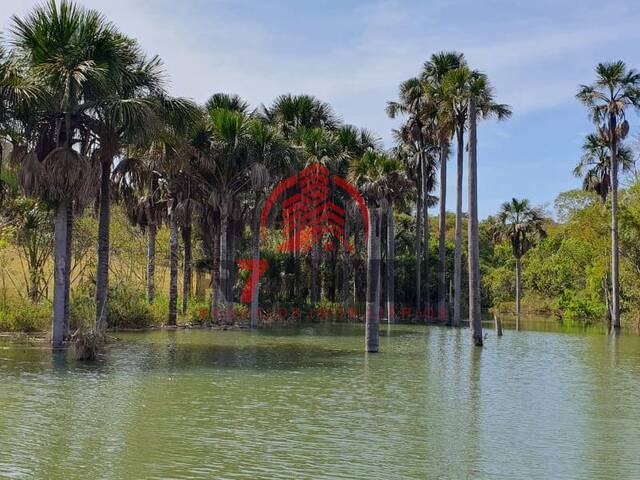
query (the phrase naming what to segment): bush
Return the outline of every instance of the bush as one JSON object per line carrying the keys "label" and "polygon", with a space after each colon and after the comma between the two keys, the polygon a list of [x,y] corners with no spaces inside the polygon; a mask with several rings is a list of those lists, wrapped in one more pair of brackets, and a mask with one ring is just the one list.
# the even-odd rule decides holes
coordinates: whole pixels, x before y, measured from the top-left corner
{"label": "bush", "polygon": [[144,292],[130,287],[120,285],[110,289],[108,301],[108,317],[109,327],[114,329],[131,328],[147,328],[153,325],[163,323],[158,317],[157,303],[152,306],[148,305]]}
{"label": "bush", "polygon": [[49,303],[33,304],[28,301],[20,299],[16,299],[7,302],[0,307],[0,331],[19,332],[37,332],[48,331],[51,326],[51,307]]}

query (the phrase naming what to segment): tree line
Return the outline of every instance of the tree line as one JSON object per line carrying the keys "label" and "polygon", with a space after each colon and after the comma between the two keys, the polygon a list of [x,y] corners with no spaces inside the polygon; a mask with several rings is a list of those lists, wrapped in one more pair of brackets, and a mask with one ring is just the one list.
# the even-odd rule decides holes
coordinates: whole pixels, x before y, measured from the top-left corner
{"label": "tree line", "polygon": [[[319,305],[325,303],[344,307],[366,302],[367,350],[376,352],[379,317],[395,322],[397,301],[414,304],[414,320],[424,321],[422,312],[434,312],[432,319],[459,327],[467,312],[473,344],[482,346],[481,308],[504,296],[494,280],[500,243],[509,242],[515,262],[516,314],[520,314],[522,259],[545,242],[550,222],[540,210],[519,199],[504,205],[497,217],[479,222],[477,191],[477,121],[492,118],[502,120],[511,116],[510,106],[498,103],[487,75],[471,67],[460,52],[440,52],[429,57],[416,76],[401,83],[397,99],[387,103],[387,114],[402,121],[393,133],[395,146],[386,150],[373,132],[344,123],[329,104],[311,95],[282,94],[268,105],[252,106],[236,94],[214,93],[204,105],[169,95],[162,59],[145,55],[137,41],[127,36],[98,12],[67,1],[50,0],[23,17],[14,16],[0,52],[0,129],[3,141],[3,216],[14,223],[53,224],[51,239],[34,234],[48,229],[26,230],[19,243],[29,261],[29,299],[41,302],[49,243],[53,260],[53,346],[61,346],[69,335],[71,276],[75,224],[92,206],[97,216],[96,268],[91,287],[95,297],[95,330],[102,333],[109,325],[109,311],[112,213],[122,211],[146,236],[145,297],[150,305],[157,299],[156,255],[159,230],[166,225],[169,233],[167,325],[175,325],[192,298],[193,270],[210,272],[209,322],[232,323],[244,274],[237,266],[238,259],[268,257],[270,269],[251,294],[250,326],[259,325],[261,304]],[[606,294],[612,326],[620,327],[617,163],[627,170],[633,161],[622,141],[629,131],[624,109],[638,103],[639,75],[619,62],[599,65],[595,84],[581,87],[577,97],[588,107],[598,130],[586,139],[585,154],[575,173],[585,177],[585,187],[611,203],[611,269],[606,273]],[[368,204],[369,236],[353,202],[339,198],[345,208],[345,234],[354,249],[345,248],[332,236],[325,250],[318,241],[305,252],[280,253],[277,247],[283,212],[277,209],[270,217],[267,236],[260,235],[260,218],[267,196],[280,181],[315,163],[355,184]],[[450,220],[446,203],[447,162],[454,147],[456,152],[455,216]],[[464,152],[468,157],[468,206],[462,205]],[[438,218],[431,218],[428,211],[438,205]],[[453,230],[453,243],[447,237],[448,229]]]}

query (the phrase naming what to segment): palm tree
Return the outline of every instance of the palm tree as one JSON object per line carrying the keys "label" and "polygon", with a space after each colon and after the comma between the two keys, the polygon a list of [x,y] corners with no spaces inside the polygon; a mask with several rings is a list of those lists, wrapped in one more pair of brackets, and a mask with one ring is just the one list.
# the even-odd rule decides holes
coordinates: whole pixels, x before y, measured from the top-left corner
{"label": "palm tree", "polygon": [[[603,203],[605,203],[610,191],[611,183],[610,167],[611,169],[610,147],[609,143],[603,138],[597,134],[588,134],[582,147],[583,154],[581,160],[575,168],[573,172],[576,177],[583,177],[583,190],[597,193]],[[623,172],[630,171],[634,164],[633,152],[623,144],[619,144],[617,148],[617,158]]]}
{"label": "palm tree", "polygon": [[[611,189],[611,177],[610,173],[611,163],[609,143],[598,134],[588,134],[582,147],[583,155],[573,172],[576,177],[583,177],[583,189],[597,194],[604,205]],[[617,158],[624,172],[631,170],[634,164],[633,154],[630,149],[619,142],[617,149]],[[607,306],[607,317],[608,325],[611,326],[612,313],[611,308],[611,288],[609,284],[610,271],[606,273],[604,281],[604,288],[605,302]]]}
{"label": "palm tree", "polygon": [[163,75],[161,62],[157,56],[148,61],[138,53],[136,44],[129,46],[131,52],[123,51],[123,62],[130,62],[129,68],[114,82],[113,89],[101,98],[95,99],[95,106],[86,121],[100,142],[99,155],[101,170],[99,205],[98,250],[98,265],[96,281],[96,327],[103,330],[107,324],[107,310],[109,255],[109,241],[111,196],[110,192],[112,167],[114,158],[122,152],[125,146],[147,141],[161,125],[165,117],[178,114],[188,116],[196,107],[183,99],[173,99],[166,96],[162,88]]}
{"label": "palm tree", "polygon": [[493,90],[485,74],[474,72],[469,83],[468,110],[469,142],[469,174],[468,178],[469,186],[468,200],[469,204],[468,215],[468,252],[469,274],[469,319],[473,344],[481,347],[483,343],[480,304],[480,275],[479,252],[478,210],[477,197],[477,119],[479,115],[484,118],[494,116],[498,118],[507,118],[512,113],[509,106],[501,104],[497,104],[494,100]]}
{"label": "palm tree", "polygon": [[252,274],[251,284],[253,285],[250,313],[250,325],[253,329],[258,326],[260,243],[261,239],[260,232],[260,220],[266,192],[268,188],[284,169],[292,154],[289,143],[279,131],[261,119],[257,118],[251,121],[248,131],[249,153],[251,168],[250,176],[251,188],[254,193],[254,201],[251,216],[251,229],[252,235],[251,246],[253,265],[251,270]]}
{"label": "palm tree", "polygon": [[[309,151],[314,149],[314,144],[320,137],[324,137],[321,143],[326,146],[331,136],[340,125],[340,121],[329,104],[311,95],[303,94],[299,95],[285,94],[276,98],[270,107],[264,109],[263,115],[270,124],[274,125],[295,148],[299,154],[291,156],[289,170],[289,175],[294,174],[306,165],[312,163],[308,157],[322,158]],[[311,250],[311,289],[312,304],[314,298],[319,299],[319,284],[318,273],[320,254],[317,246]],[[294,282],[294,295],[299,296],[299,289],[302,284],[299,280],[300,272],[300,253],[297,244],[291,254]]]}
{"label": "palm tree", "polygon": [[503,203],[497,217],[497,226],[496,237],[510,242],[515,259],[516,299],[516,316],[518,322],[521,312],[521,260],[524,254],[539,240],[546,236],[544,228],[545,219],[542,210],[531,207],[527,199],[518,200],[514,198],[509,202]]}
{"label": "palm tree", "polygon": [[463,215],[462,206],[464,137],[467,120],[468,87],[471,70],[464,64],[451,70],[444,76],[442,92],[442,108],[453,121],[455,126],[457,167],[456,186],[456,209],[453,288],[453,312],[452,325],[456,327],[460,326],[461,318],[461,307],[462,291],[461,287],[462,273],[462,219]]}
{"label": "palm tree", "polygon": [[219,214],[219,283],[219,291],[212,294],[212,302],[211,315],[216,313],[218,296],[222,305],[221,319],[225,323],[232,323],[232,298],[231,271],[233,267],[229,247],[230,220],[237,216],[239,209],[239,195],[251,187],[251,160],[249,154],[249,133],[250,119],[243,111],[228,109],[216,103],[210,103],[210,108],[206,112],[206,128],[208,140],[201,143],[196,169],[209,196],[208,201]]}
{"label": "palm tree", "polygon": [[626,64],[621,60],[609,63],[599,63],[596,68],[596,81],[590,85],[581,85],[576,97],[588,108],[593,122],[597,125],[600,136],[609,144],[611,196],[611,261],[612,283],[612,327],[616,330],[620,329],[619,245],[618,232],[618,154],[619,142],[627,136],[630,127],[625,117],[625,110],[630,106],[640,107],[640,73],[632,69],[627,69]]}
{"label": "palm tree", "polygon": [[368,205],[367,265],[367,280],[365,326],[365,352],[377,352],[379,348],[379,339],[381,275],[381,210],[386,209],[387,205],[383,189],[380,165],[386,160],[379,152],[366,152],[361,158],[353,162],[350,167],[349,179],[359,187]]}
{"label": "palm tree", "polygon": [[417,175],[418,197],[416,204],[416,298],[416,318],[419,318],[422,307],[422,281],[421,274],[422,270],[424,246],[422,236],[422,229],[425,229],[425,243],[428,247],[429,227],[428,217],[429,193],[433,186],[429,181],[434,169],[434,159],[432,153],[435,146],[433,124],[434,110],[435,105],[426,96],[423,82],[418,78],[414,77],[402,82],[399,89],[399,100],[387,103],[386,112],[390,118],[395,118],[402,114],[408,118],[394,133],[398,147],[413,157],[414,171]]}
{"label": "palm tree", "polygon": [[46,87],[50,95],[45,125],[40,132],[40,145],[49,145],[48,152],[41,162],[32,157],[25,164],[25,169],[33,169],[27,186],[35,193],[56,203],[57,207],[55,226],[55,266],[53,346],[62,345],[68,309],[70,262],[70,230],[74,201],[86,201],[91,195],[91,189],[95,184],[95,175],[85,155],[88,151],[84,144],[80,153],[73,149],[78,130],[88,128],[84,123],[86,112],[93,104],[91,100],[102,96],[112,84],[113,77],[120,73],[119,69],[124,38],[97,11],[84,9],[64,0],[58,6],[53,0],[38,6],[24,18],[12,17],[14,40],[17,50],[26,60],[33,72]]}
{"label": "palm tree", "polygon": [[150,149],[134,157],[126,157],[118,163],[113,172],[113,179],[116,186],[117,197],[123,201],[126,213],[131,223],[141,228],[142,231],[147,233],[147,254],[146,289],[147,303],[153,304],[155,297],[155,265],[157,232],[163,220],[167,218],[166,183],[162,181],[159,170],[160,164],[157,152]]}
{"label": "palm tree", "polygon": [[[450,72],[464,66],[465,62],[463,54],[456,52],[440,52],[432,55],[424,65],[422,73],[422,78],[425,84],[425,94],[431,97],[436,107],[432,113],[433,119],[436,123],[436,137],[439,154],[440,178],[439,244],[438,295],[438,320],[448,319],[446,294],[447,290],[446,273],[446,184],[447,176],[446,169],[450,145],[450,139],[455,127],[455,118],[450,110],[442,107],[444,82]],[[463,173],[459,164],[458,177]],[[461,186],[457,196],[461,196]]]}

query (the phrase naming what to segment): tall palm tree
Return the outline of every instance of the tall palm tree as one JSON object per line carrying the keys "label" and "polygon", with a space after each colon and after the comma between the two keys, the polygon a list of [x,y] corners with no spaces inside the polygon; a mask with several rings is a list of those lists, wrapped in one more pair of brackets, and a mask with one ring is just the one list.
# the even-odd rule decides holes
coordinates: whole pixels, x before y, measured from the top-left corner
{"label": "tall palm tree", "polygon": [[70,265],[70,230],[74,201],[85,200],[90,196],[90,189],[95,185],[95,178],[84,147],[79,154],[72,146],[79,141],[75,134],[88,127],[84,124],[86,112],[93,104],[91,100],[105,95],[119,74],[122,48],[126,40],[98,11],[84,9],[64,0],[58,5],[52,0],[36,7],[24,18],[12,17],[14,42],[19,53],[25,58],[33,72],[47,88],[50,96],[48,117],[55,127],[42,129],[40,145],[50,145],[46,157],[40,162],[26,162],[25,167],[38,169],[38,173],[31,178],[37,181],[32,185],[39,194],[57,203],[55,243],[54,315],[53,344],[58,347],[62,344],[68,308]]}
{"label": "tall palm tree", "polygon": [[381,221],[382,211],[388,207],[384,192],[384,181],[381,166],[387,159],[378,152],[367,152],[360,158],[350,164],[349,180],[358,186],[367,202],[368,208],[367,266],[367,279],[365,325],[365,352],[377,352],[379,348],[379,339],[381,276],[381,232],[382,228]]}
{"label": "tall palm tree", "polygon": [[494,100],[493,89],[486,75],[474,71],[469,83],[468,110],[469,145],[469,174],[468,178],[469,186],[468,200],[469,204],[468,213],[468,252],[469,274],[469,318],[472,341],[476,346],[482,346],[483,342],[480,305],[480,275],[477,185],[477,117],[486,118],[494,116],[500,119],[509,117],[511,113],[510,107],[503,104],[497,104]]}
{"label": "tall palm tree", "polygon": [[184,115],[193,115],[196,107],[187,100],[168,98],[162,87],[163,79],[162,64],[157,56],[148,61],[140,55],[136,45],[131,44],[131,52],[123,51],[122,62],[130,62],[129,68],[114,80],[113,89],[101,98],[95,100],[95,107],[90,111],[86,121],[100,142],[99,155],[101,170],[99,205],[98,250],[98,265],[96,281],[96,327],[103,330],[107,324],[107,310],[109,255],[109,241],[111,194],[111,172],[114,158],[123,152],[126,146],[144,142],[152,137],[167,116]]}
{"label": "tall palm tree", "polygon": [[250,325],[253,329],[258,326],[259,306],[259,281],[260,247],[261,238],[260,233],[260,221],[262,208],[264,204],[265,195],[269,186],[273,184],[273,179],[280,177],[284,171],[287,162],[293,154],[289,143],[279,131],[262,119],[256,118],[251,121],[248,130],[249,155],[251,166],[250,178],[254,199],[251,215],[251,248],[253,264],[251,271],[252,276],[251,283],[254,287],[252,291],[250,314]]}
{"label": "tall palm tree", "polygon": [[545,218],[541,210],[531,207],[527,199],[518,200],[514,198],[510,201],[502,204],[497,217],[497,225],[496,238],[510,241],[515,261],[516,307],[516,316],[518,322],[521,312],[521,259],[526,252],[535,245],[537,241],[545,237],[546,233],[544,229]]}
{"label": "tall palm tree", "polygon": [[197,159],[197,170],[203,184],[208,192],[208,201],[219,213],[219,285],[218,292],[213,294],[211,313],[215,315],[218,297],[222,306],[221,319],[224,323],[232,323],[232,298],[231,271],[233,267],[229,247],[230,220],[234,218],[239,208],[239,195],[251,187],[251,159],[249,155],[249,128],[252,120],[242,111],[230,109],[214,104],[206,112],[206,125],[208,140],[202,143]]}
{"label": "tall palm tree", "polygon": [[[432,111],[433,118],[436,123],[436,137],[439,154],[440,178],[439,244],[438,253],[439,260],[438,279],[438,320],[446,320],[448,316],[448,310],[446,296],[447,289],[446,274],[446,193],[447,174],[446,170],[450,146],[450,140],[455,128],[456,119],[450,110],[442,107],[444,82],[450,72],[464,66],[465,62],[463,54],[456,52],[440,52],[433,55],[423,66],[422,79],[425,85],[425,94],[430,97],[436,108]],[[460,167],[457,175],[462,175]]]}
{"label": "tall palm tree", "polygon": [[[399,89],[399,100],[387,103],[386,112],[391,119],[403,115],[407,119],[394,133],[398,146],[412,157],[413,170],[416,175],[417,181],[418,198],[416,204],[416,236],[415,241],[416,249],[416,318],[420,318],[422,307],[422,278],[423,252],[427,252],[426,259],[428,259],[429,220],[428,220],[429,194],[433,186],[430,182],[434,168],[434,158],[432,154],[436,145],[434,129],[435,104],[425,94],[424,84],[419,78],[415,77],[402,82]],[[422,232],[424,227],[425,240],[423,243]],[[428,286],[428,277],[425,282]],[[429,297],[427,292],[427,302]]]}
{"label": "tall palm tree", "polygon": [[600,136],[609,143],[611,196],[611,261],[612,283],[612,299],[611,312],[613,329],[619,330],[621,325],[620,320],[619,254],[618,221],[618,151],[620,140],[625,138],[629,130],[629,125],[625,117],[626,109],[630,106],[640,107],[640,73],[633,69],[628,69],[623,61],[618,60],[614,62],[599,63],[596,68],[596,81],[590,85],[581,85],[576,97],[588,108],[591,118],[598,128]]}

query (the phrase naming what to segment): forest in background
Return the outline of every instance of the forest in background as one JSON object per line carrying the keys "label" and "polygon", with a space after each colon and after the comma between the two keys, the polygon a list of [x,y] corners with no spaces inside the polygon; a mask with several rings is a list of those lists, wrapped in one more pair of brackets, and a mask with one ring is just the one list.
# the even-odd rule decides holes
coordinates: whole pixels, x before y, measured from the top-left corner
{"label": "forest in background", "polygon": [[[584,191],[560,193],[555,205],[556,217],[523,199],[507,199],[496,215],[477,222],[477,123],[489,119],[507,120],[511,107],[497,102],[488,75],[472,68],[461,52],[435,52],[412,77],[400,83],[397,99],[388,101],[386,115],[402,120],[394,133],[395,145],[386,149],[373,132],[345,123],[329,104],[311,95],[284,94],[267,104],[251,105],[235,94],[215,93],[203,104],[168,95],[166,74],[160,58],[147,56],[134,39],[125,35],[99,13],[68,2],[50,0],[23,18],[13,17],[8,40],[0,51],[0,132],[2,136],[2,253],[0,324],[2,330],[43,330],[53,316],[53,344],[60,347],[75,328],[94,325],[96,330],[186,322],[226,325],[250,307],[239,302],[248,274],[238,268],[237,260],[262,257],[270,266],[251,299],[250,325],[284,320],[268,313],[270,307],[310,311],[309,321],[321,320],[309,305],[343,312],[351,307],[367,312],[367,325],[377,325],[382,315],[389,321],[436,321],[457,326],[469,317],[474,344],[482,345],[480,307],[500,312],[543,314],[583,323],[606,322],[612,326],[637,325],[637,204],[636,153],[624,143],[631,129],[624,112],[640,104],[640,75],[620,61],[598,64],[595,83],[577,86],[577,97],[595,124],[581,152],[576,152],[576,176],[583,178]],[[317,242],[306,251],[281,252],[283,212],[275,208],[265,236],[260,235],[260,216],[268,193],[284,179],[314,164],[350,181],[367,201],[371,236],[365,237],[363,220],[350,200],[333,191],[331,195],[344,206],[346,237],[353,250],[341,247],[336,237],[326,236],[328,249]],[[445,205],[448,163],[456,168],[455,213]],[[462,206],[463,170],[468,168],[468,206]],[[414,316],[397,315],[398,306],[412,308]],[[618,167],[627,181],[618,192]]]}

